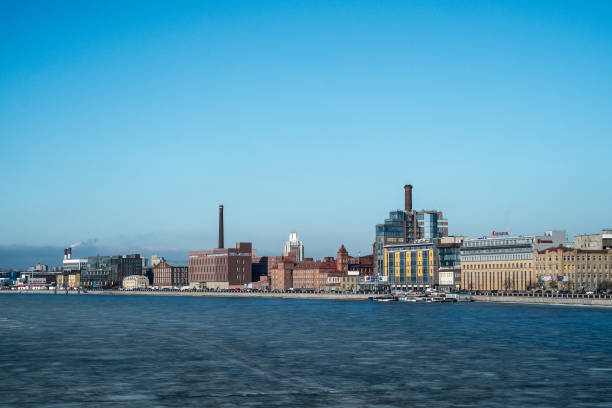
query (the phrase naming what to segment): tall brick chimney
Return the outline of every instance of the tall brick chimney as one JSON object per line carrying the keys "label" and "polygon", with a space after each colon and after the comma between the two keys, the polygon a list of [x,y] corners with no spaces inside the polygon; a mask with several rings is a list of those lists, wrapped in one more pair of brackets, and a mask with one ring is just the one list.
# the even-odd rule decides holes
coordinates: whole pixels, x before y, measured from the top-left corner
{"label": "tall brick chimney", "polygon": [[405,194],[405,211],[407,212],[411,212],[412,210],[412,190],[413,186],[409,184],[404,186]]}
{"label": "tall brick chimney", "polygon": [[223,213],[223,205],[219,205],[219,237],[218,248],[224,248],[224,234]]}

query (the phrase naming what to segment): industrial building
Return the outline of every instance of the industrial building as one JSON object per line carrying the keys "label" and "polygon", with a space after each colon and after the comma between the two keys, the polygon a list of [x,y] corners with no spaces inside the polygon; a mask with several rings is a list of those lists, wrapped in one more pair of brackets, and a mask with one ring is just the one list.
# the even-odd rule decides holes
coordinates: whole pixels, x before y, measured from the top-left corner
{"label": "industrial building", "polygon": [[253,255],[252,244],[248,242],[238,242],[235,248],[224,248],[224,242],[223,205],[219,205],[219,246],[215,249],[189,252],[189,257],[188,276],[190,285],[199,286],[205,286],[209,288],[227,288],[231,286],[243,285],[252,282],[252,259]]}
{"label": "industrial building", "polygon": [[412,185],[404,185],[404,210],[394,210],[389,213],[389,218],[385,220],[383,224],[376,225],[376,238],[374,246],[375,268],[375,274],[381,275],[384,267],[384,258],[383,254],[385,246],[412,243],[424,239],[434,239],[448,236],[448,222],[443,216],[442,211],[432,210],[427,210],[415,211],[412,207]]}

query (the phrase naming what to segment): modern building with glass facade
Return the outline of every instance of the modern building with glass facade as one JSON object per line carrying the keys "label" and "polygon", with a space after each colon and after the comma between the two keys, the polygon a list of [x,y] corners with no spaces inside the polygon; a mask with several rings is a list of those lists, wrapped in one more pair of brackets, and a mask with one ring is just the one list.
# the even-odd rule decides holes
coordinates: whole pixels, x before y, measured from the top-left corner
{"label": "modern building with glass facade", "polygon": [[461,260],[460,251],[462,244],[459,242],[445,242],[441,239],[437,246],[439,264],[436,283],[437,288],[444,291],[449,291],[459,289],[461,286]]}
{"label": "modern building with glass facade", "polygon": [[383,251],[383,263],[382,274],[392,289],[404,290],[415,289],[425,289],[434,286],[438,262],[436,244],[436,240],[429,239],[407,244],[385,245]]}
{"label": "modern building with glass facade", "polygon": [[448,222],[443,216],[442,212],[434,210],[428,210],[416,211],[412,209],[412,185],[404,185],[405,195],[405,206],[404,210],[394,210],[389,213],[389,217],[381,224],[376,225],[376,238],[374,246],[375,268],[375,274],[381,275],[384,265],[384,259],[383,252],[385,246],[399,244],[416,242],[417,240],[428,239],[434,239],[448,236]]}
{"label": "modern building with glass facade", "polygon": [[127,276],[136,275],[142,275],[142,262],[139,254],[134,254],[130,255],[104,256],[92,256],[88,257],[87,268],[81,272],[81,284],[86,287],[108,287],[121,285],[123,278]]}

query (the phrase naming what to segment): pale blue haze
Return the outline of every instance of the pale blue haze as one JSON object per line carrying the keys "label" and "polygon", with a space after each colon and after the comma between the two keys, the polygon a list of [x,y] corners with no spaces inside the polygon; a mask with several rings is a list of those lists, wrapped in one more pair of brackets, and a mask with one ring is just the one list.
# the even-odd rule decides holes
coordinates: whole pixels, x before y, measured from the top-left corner
{"label": "pale blue haze", "polygon": [[201,2],[12,2],[0,4],[0,245],[62,246],[91,239],[111,250],[185,251],[216,246],[217,204],[226,207],[226,242],[251,241],[262,253],[279,254],[290,231],[298,231],[309,256],[333,255],[342,243],[353,253],[371,253],[375,224],[383,221],[389,210],[403,206],[402,185],[413,183],[415,207],[444,210],[451,233],[479,236],[496,229],[518,234],[539,233],[547,229],[567,229],[570,235],[611,227],[612,175],[612,3],[608,2]]}

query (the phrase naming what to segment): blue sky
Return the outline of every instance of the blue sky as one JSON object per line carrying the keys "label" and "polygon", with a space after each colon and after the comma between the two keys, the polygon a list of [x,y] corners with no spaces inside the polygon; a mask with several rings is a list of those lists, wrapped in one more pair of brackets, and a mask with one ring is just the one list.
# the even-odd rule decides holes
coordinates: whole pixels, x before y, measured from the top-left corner
{"label": "blue sky", "polygon": [[[547,229],[567,229],[570,236],[610,227],[612,126],[612,4],[608,2],[356,2],[130,2],[1,2],[0,15],[0,246],[61,247],[79,241],[94,242],[106,251],[178,252],[216,246],[217,204],[225,204],[226,242],[252,241],[262,254],[278,254],[290,231],[298,231],[305,244],[307,256],[333,255],[342,243],[353,253],[371,251],[375,225],[403,203],[403,184],[414,184],[414,207],[440,209],[448,216],[450,233],[481,236],[494,229],[519,234],[539,233]],[[10,250],[4,250],[0,265],[10,264]]]}

